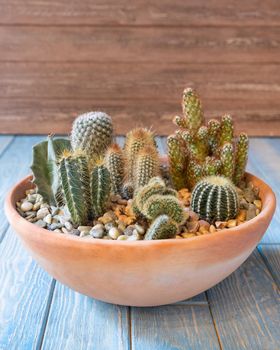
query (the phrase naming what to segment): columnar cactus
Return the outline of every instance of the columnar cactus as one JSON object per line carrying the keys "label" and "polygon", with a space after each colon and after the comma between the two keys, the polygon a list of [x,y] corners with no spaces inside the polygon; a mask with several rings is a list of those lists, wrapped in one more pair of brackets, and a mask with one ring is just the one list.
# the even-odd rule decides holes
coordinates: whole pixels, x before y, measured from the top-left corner
{"label": "columnar cactus", "polygon": [[63,193],[67,207],[68,207],[73,223],[79,225],[86,225],[91,215],[91,206],[90,185],[88,167],[87,158],[83,155],[76,154],[72,154],[67,152],[62,157],[59,163],[58,167],[61,180]]}
{"label": "columnar cactus", "polygon": [[212,156],[219,156],[219,135],[220,127],[221,125],[219,121],[215,119],[212,119],[208,121],[208,135],[209,149]]}
{"label": "columnar cactus", "polygon": [[201,164],[197,162],[193,159],[191,159],[188,164],[187,171],[185,175],[185,176],[187,180],[187,184],[188,188],[192,189],[197,182],[202,178],[203,174],[203,168]]}
{"label": "columnar cactus", "polygon": [[112,144],[108,149],[106,153],[105,160],[105,164],[110,173],[111,177],[111,189],[113,194],[117,194],[121,195],[122,193],[124,177],[124,159],[123,152],[119,145],[115,144]]}
{"label": "columnar cactus", "polygon": [[186,181],[185,175],[186,165],[186,161],[184,153],[182,151],[182,147],[180,138],[176,135],[172,135],[168,137],[167,142],[168,150],[168,154],[170,165],[170,173],[173,185],[176,189],[180,189],[184,187],[185,187]]}
{"label": "columnar cactus", "polygon": [[206,157],[206,158],[203,164],[203,168],[202,170],[203,176],[208,176],[215,175],[220,173],[221,166],[222,164],[220,160],[214,157]]}
{"label": "columnar cactus", "polygon": [[90,180],[91,184],[91,198],[94,218],[103,215],[106,209],[106,206],[109,198],[111,186],[110,173],[108,169],[102,164],[94,167],[92,171]]}
{"label": "columnar cactus", "polygon": [[190,88],[186,88],[183,92],[182,107],[184,116],[187,118],[188,129],[193,133],[194,133],[199,129],[202,124],[204,120],[202,108],[200,100],[197,94],[194,90]]}
{"label": "columnar cactus", "polygon": [[249,139],[246,133],[241,133],[238,140],[237,144],[236,159],[235,169],[234,178],[234,183],[238,185],[244,176],[246,166],[248,157],[248,155]]}
{"label": "columnar cactus", "polygon": [[224,177],[218,176],[211,176],[205,178],[198,182],[194,189],[192,193],[191,207],[194,212],[198,214],[200,218],[205,220],[209,222],[220,221],[224,221],[235,218],[238,212],[239,206],[239,200],[237,192],[232,182],[228,179]]}
{"label": "columnar cactus", "polygon": [[71,135],[71,143],[73,150],[84,150],[88,158],[94,158],[104,154],[107,148],[112,142],[113,130],[112,121],[110,116],[105,113],[101,112],[91,112],[80,115],[76,118],[73,124]]}
{"label": "columnar cactus", "polygon": [[220,146],[222,146],[226,143],[231,143],[233,140],[234,136],[234,132],[233,123],[232,119],[230,115],[224,115],[221,120],[220,133]]}
{"label": "columnar cactus", "polygon": [[144,240],[150,240],[167,239],[175,237],[176,234],[178,229],[178,225],[167,215],[160,215],[154,220],[147,231],[145,235]]}
{"label": "columnar cactus", "polygon": [[230,143],[224,143],[224,144],[221,149],[220,160],[221,158],[221,175],[227,177],[232,180],[233,179],[235,163],[234,160],[234,149],[232,144]]}
{"label": "columnar cactus", "polygon": [[138,155],[137,156],[136,166],[135,173],[135,189],[136,189],[145,185],[154,177],[158,176],[160,172],[158,152],[154,146],[155,145],[149,146],[150,145],[146,146],[141,150],[140,150]]}

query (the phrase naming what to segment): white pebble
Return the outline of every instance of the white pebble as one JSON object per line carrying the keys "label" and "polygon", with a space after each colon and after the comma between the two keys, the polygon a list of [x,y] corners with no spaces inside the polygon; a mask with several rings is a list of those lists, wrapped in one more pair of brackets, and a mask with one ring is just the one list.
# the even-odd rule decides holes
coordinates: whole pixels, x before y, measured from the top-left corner
{"label": "white pebble", "polygon": [[40,209],[40,205],[42,205],[38,202],[33,205],[33,210],[36,211]]}
{"label": "white pebble", "polygon": [[45,216],[43,220],[48,224],[51,224],[52,222],[52,218],[51,214],[47,214],[49,215]]}
{"label": "white pebble", "polygon": [[64,227],[61,228],[61,229],[64,234],[69,234],[69,231]]}
{"label": "white pebble", "polygon": [[66,221],[64,225],[65,226],[67,230],[71,231],[73,229],[73,225],[68,221]]}
{"label": "white pebble", "polygon": [[33,204],[27,201],[26,201],[22,203],[21,206],[21,210],[25,212],[32,210],[33,206]]}
{"label": "white pebble", "polygon": [[116,228],[114,227],[110,229],[108,233],[108,235],[113,239],[117,239],[120,235],[120,231]]}
{"label": "white pebble", "polygon": [[133,233],[133,235],[129,236],[128,235],[128,240],[131,241],[136,241],[141,239],[140,235],[137,233]]}
{"label": "white pebble", "polygon": [[135,228],[139,234],[143,235],[145,233],[145,229],[140,225],[139,224],[135,224]]}
{"label": "white pebble", "polygon": [[47,225],[45,221],[44,223],[44,221],[40,219],[40,221],[39,219],[36,223],[35,221],[35,225],[41,227],[41,228],[45,228]]}
{"label": "white pebble", "polygon": [[38,219],[42,219],[49,214],[49,212],[48,208],[44,207],[44,208],[39,209],[37,213],[37,217]]}
{"label": "white pebble", "polygon": [[119,240],[127,240],[128,238],[129,237],[125,235],[121,235],[116,239]]}
{"label": "white pebble", "polygon": [[85,231],[86,232],[90,232],[90,231],[92,228],[92,226],[79,226],[78,229],[80,232]]}

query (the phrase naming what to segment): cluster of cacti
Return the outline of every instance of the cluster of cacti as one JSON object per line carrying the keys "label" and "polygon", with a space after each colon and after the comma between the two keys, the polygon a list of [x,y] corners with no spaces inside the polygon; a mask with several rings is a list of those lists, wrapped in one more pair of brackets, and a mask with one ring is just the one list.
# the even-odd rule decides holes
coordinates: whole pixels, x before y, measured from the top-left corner
{"label": "cluster of cacti", "polygon": [[178,225],[167,215],[160,215],[154,220],[147,231],[145,235],[144,240],[152,240],[163,239],[174,238],[176,234],[178,229]]}
{"label": "cluster of cacti", "polygon": [[215,221],[224,221],[235,218],[238,212],[239,206],[239,200],[237,192],[233,183],[228,178],[219,176],[210,176],[203,179],[197,183],[192,193],[191,207],[194,212],[198,214],[200,218],[205,220],[211,223]]}
{"label": "cluster of cacti", "polygon": [[173,121],[180,129],[173,135],[169,136],[167,141],[170,166],[170,172],[174,186],[177,190],[187,186],[191,190],[197,182],[203,177],[213,175],[222,175],[228,178],[238,185],[243,178],[246,166],[249,140],[245,133],[241,133],[237,141],[234,138],[234,130],[232,118],[228,115],[223,116],[220,121],[213,119],[208,122],[207,126],[203,125],[204,121],[203,111],[200,100],[196,92],[189,88],[184,90],[182,106],[183,112],[183,116],[176,116]]}
{"label": "cluster of cacti", "polygon": [[113,194],[117,194],[121,195],[123,190],[124,172],[124,157],[123,152],[119,145],[117,144],[112,144],[108,149],[105,158],[105,164],[110,173],[111,177],[111,189]]}

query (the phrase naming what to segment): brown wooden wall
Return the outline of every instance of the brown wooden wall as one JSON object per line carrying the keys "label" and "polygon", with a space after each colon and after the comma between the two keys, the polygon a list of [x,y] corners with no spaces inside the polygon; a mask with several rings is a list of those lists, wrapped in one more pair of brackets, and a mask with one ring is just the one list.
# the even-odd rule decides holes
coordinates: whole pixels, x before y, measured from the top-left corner
{"label": "brown wooden wall", "polygon": [[280,0],[133,0],[58,0],[54,1],[34,0],[0,0],[0,133],[68,133],[74,116],[82,112],[99,109],[111,114],[115,122],[117,134],[122,134],[135,125],[152,126],[160,134],[170,133],[173,128],[170,120],[174,114],[180,113],[181,90],[186,86],[196,87],[202,96],[207,117],[219,116],[229,111],[234,117],[239,130],[245,130],[251,135],[280,135]]}

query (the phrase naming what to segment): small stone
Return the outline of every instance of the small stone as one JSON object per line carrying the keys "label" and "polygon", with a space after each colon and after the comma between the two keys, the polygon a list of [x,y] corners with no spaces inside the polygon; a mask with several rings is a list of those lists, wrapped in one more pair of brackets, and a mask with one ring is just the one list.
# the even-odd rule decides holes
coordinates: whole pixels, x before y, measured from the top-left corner
{"label": "small stone", "polygon": [[40,206],[41,210],[43,208],[49,208],[49,205],[46,203],[42,203]]}
{"label": "small stone", "polygon": [[249,205],[246,215],[246,221],[248,221],[252,219],[256,216],[256,206],[253,204],[249,204]]}
{"label": "small stone", "polygon": [[132,225],[128,226],[124,231],[124,234],[128,236],[131,236],[133,233],[135,227]]}
{"label": "small stone", "polygon": [[33,205],[33,210],[36,211],[40,209],[40,205],[42,205],[38,202]]}
{"label": "small stone", "polygon": [[61,228],[61,229],[64,234],[69,234],[69,231],[64,227]]}
{"label": "small stone", "polygon": [[200,227],[204,227],[207,231],[209,229],[210,225],[207,221],[203,220],[199,220],[198,222]]}
{"label": "small stone", "polygon": [[179,235],[175,235],[177,236],[174,238],[179,239],[183,239],[183,237]]}
{"label": "small stone", "polygon": [[182,233],[182,237],[185,238],[189,238],[194,237],[197,235],[193,233]]}
{"label": "small stone", "polygon": [[137,224],[134,225],[136,232],[137,232],[141,235],[144,235],[145,234],[145,230],[141,225]]}
{"label": "small stone", "polygon": [[51,224],[52,222],[52,218],[51,214],[49,214],[45,216],[43,220],[48,224]]}
{"label": "small stone", "polygon": [[49,213],[49,211],[47,207],[42,207],[44,208],[40,208],[37,213],[37,217],[38,219],[42,219],[48,215]]}
{"label": "small stone", "polygon": [[257,209],[261,210],[262,208],[262,204],[261,200],[254,200],[254,202],[253,202]]}
{"label": "small stone", "polygon": [[246,219],[246,210],[242,209],[241,209],[238,214],[236,218],[237,221],[244,222]]}
{"label": "small stone", "polygon": [[103,239],[108,240],[112,240],[112,238],[108,236],[104,236]]}
{"label": "small stone", "polygon": [[119,199],[120,201],[121,197],[120,195],[112,195],[110,199],[111,199],[111,201],[115,203],[118,202]]}
{"label": "small stone", "polygon": [[260,209],[256,209],[256,214],[257,216],[260,212]]}
{"label": "small stone", "polygon": [[37,213],[31,212],[33,213],[29,213],[25,218],[27,220],[35,218],[36,214]]}
{"label": "small stone", "polygon": [[[79,230],[79,236],[82,237],[89,236],[89,232],[83,231],[80,232]],[[72,233],[71,231],[70,233]]]}
{"label": "small stone", "polygon": [[124,222],[120,221],[119,221],[118,225],[118,229],[122,232],[124,232],[126,228],[126,224]]}
{"label": "small stone", "polygon": [[189,221],[191,222],[187,222],[186,225],[188,232],[193,233],[197,232],[199,229],[199,225],[198,221]]}
{"label": "small stone", "polygon": [[22,203],[20,202],[16,202],[16,206],[19,208],[20,208]]}
{"label": "small stone", "polygon": [[141,239],[141,237],[138,232],[135,233],[132,235],[127,237],[129,238],[126,240],[132,241],[136,241]]}
{"label": "small stone", "polygon": [[199,233],[204,234],[209,234],[210,233],[206,227],[205,226],[201,226],[199,229]]}
{"label": "small stone", "polygon": [[50,209],[51,209],[51,213],[53,216],[57,214],[59,212],[59,208],[55,207],[56,206],[51,206]]}
{"label": "small stone", "polygon": [[98,218],[98,221],[104,224],[104,225],[113,221],[112,217],[103,215],[102,217]]}
{"label": "small stone", "polygon": [[71,231],[73,229],[73,225],[68,221],[67,220],[64,224],[64,226],[65,226],[67,230]]}
{"label": "small stone", "polygon": [[209,230],[210,233],[212,233],[216,232],[216,229],[214,225],[210,225]]}
{"label": "small stone", "polygon": [[22,211],[25,212],[32,210],[33,206],[33,204],[27,201],[26,201],[22,203],[20,208],[21,208]]}
{"label": "small stone", "polygon": [[49,229],[52,231],[56,231],[54,230],[58,229],[62,228],[62,224],[58,223],[52,223],[49,225]]}
{"label": "small stone", "polygon": [[236,227],[237,225],[237,220],[229,220],[227,223],[226,227],[229,228]]}
{"label": "small stone", "polygon": [[41,220],[36,221],[35,224],[37,226],[42,227],[40,228],[45,228],[47,225],[48,224],[44,221],[40,219]]}
{"label": "small stone", "polygon": [[29,189],[25,191],[26,196],[27,195],[36,193],[35,192],[35,189]]}
{"label": "small stone", "polygon": [[85,234],[88,235],[88,232],[83,231],[80,232],[78,229],[72,229],[69,233],[73,235],[78,236],[83,232],[84,232],[84,236]]}
{"label": "small stone", "polygon": [[112,239],[116,239],[120,236],[120,232],[117,228],[113,227],[109,230],[108,234]]}
{"label": "small stone", "polygon": [[249,205],[248,204],[248,203],[243,197],[240,201],[240,209],[244,209],[247,210]]}
{"label": "small stone", "polygon": [[129,237],[125,235],[121,235],[116,239],[119,240],[127,240],[128,238]]}
{"label": "small stone", "polygon": [[105,233],[104,230],[104,226],[100,224],[95,225],[91,230],[89,234],[95,238],[101,238],[103,237]]}
{"label": "small stone", "polygon": [[104,226],[107,232],[108,231],[112,228],[115,227],[116,227],[116,223],[114,222],[110,222],[104,225]]}
{"label": "small stone", "polygon": [[217,221],[216,220],[215,225],[217,229],[222,229],[226,227],[227,223],[228,222],[221,221]]}
{"label": "small stone", "polygon": [[194,212],[190,210],[188,211],[189,213],[189,221],[198,221],[199,219],[199,215]]}
{"label": "small stone", "polygon": [[59,229],[57,228],[53,230],[54,231],[52,232],[61,233],[63,232]]}
{"label": "small stone", "polygon": [[255,199],[255,195],[252,188],[246,188],[244,191],[243,197],[244,195],[244,197],[248,203],[252,203]]}
{"label": "small stone", "polygon": [[80,232],[85,231],[86,232],[90,232],[90,231],[92,228],[92,226],[79,226],[78,229]]}
{"label": "small stone", "polygon": [[117,203],[121,205],[127,205],[127,200],[121,198],[119,199],[118,199]]}

